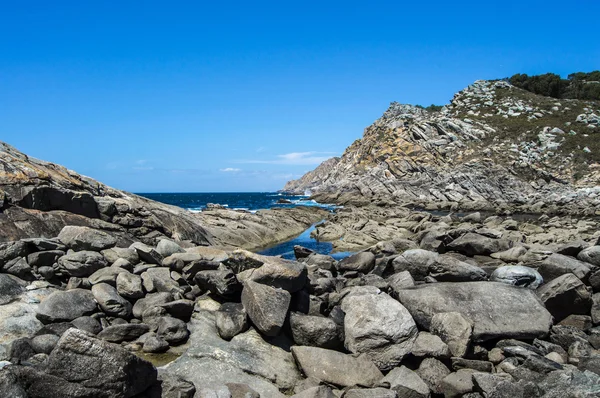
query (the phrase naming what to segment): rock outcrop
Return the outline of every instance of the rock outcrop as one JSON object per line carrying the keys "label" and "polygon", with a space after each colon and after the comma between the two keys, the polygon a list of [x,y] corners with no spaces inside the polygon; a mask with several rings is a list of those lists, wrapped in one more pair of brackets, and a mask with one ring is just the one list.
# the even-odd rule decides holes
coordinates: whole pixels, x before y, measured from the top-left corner
{"label": "rock outcrop", "polygon": [[[155,245],[163,238],[189,242],[195,245],[218,245],[251,249],[263,247],[289,238],[299,234],[313,223],[323,219],[328,212],[314,208],[299,208],[266,210],[255,213],[220,209],[209,210],[201,214],[195,214],[184,209],[153,201],[137,195],[115,189],[56,164],[32,158],[5,143],[0,144],[0,242],[26,238],[55,237],[67,226],[83,226],[99,230],[98,234],[109,233],[111,239],[115,239],[119,246],[128,246],[136,240]],[[98,236],[81,236],[74,230],[62,232],[73,236],[69,239],[63,236],[71,248],[92,243],[101,245],[106,243]]]}
{"label": "rock outcrop", "polygon": [[453,100],[439,112],[431,112],[421,108],[393,103],[383,115],[365,130],[363,137],[348,147],[340,159],[330,159],[298,180],[288,182],[282,190],[298,193],[311,192],[317,200],[327,203],[358,204],[377,202],[415,203],[420,205],[435,204],[441,207],[478,208],[496,211],[505,208],[518,208],[525,212],[537,213],[555,210],[580,214],[597,214],[600,197],[600,153],[590,150],[600,131],[595,122],[581,116],[587,112],[599,114],[600,104],[592,101],[560,100],[536,95],[512,86],[504,81],[478,81],[454,96]]}

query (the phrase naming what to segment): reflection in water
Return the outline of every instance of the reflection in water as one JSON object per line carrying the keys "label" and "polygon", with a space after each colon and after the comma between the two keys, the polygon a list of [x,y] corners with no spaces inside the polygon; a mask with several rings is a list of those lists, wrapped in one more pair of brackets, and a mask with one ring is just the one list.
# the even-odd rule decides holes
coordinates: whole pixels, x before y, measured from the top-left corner
{"label": "reflection in water", "polygon": [[312,231],[314,231],[316,223],[296,238],[273,246],[262,250],[257,253],[270,256],[281,256],[286,259],[293,260],[295,259],[293,248],[296,244],[312,250],[320,254],[330,255],[337,260],[345,258],[352,254],[351,252],[340,252],[332,254],[333,246],[330,242],[320,242],[310,236]]}

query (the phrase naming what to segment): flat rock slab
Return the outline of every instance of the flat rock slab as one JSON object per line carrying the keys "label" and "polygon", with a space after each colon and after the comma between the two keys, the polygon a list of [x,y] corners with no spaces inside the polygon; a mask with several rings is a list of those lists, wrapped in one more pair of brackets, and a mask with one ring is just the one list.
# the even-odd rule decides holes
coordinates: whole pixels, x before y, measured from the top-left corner
{"label": "flat rock slab", "polygon": [[357,357],[331,350],[313,347],[303,346],[295,346],[290,349],[300,368],[307,377],[313,377],[322,381],[343,387],[351,386],[355,385],[367,387],[372,387],[383,378],[383,375],[374,363],[364,355]]}
{"label": "flat rock slab", "polygon": [[411,288],[398,291],[399,300],[409,311],[419,326],[429,330],[432,318],[436,313],[453,312],[458,312],[473,322],[473,342],[479,342],[500,338],[533,339],[548,334],[552,321],[551,315],[546,309],[533,291],[495,282],[466,282],[462,283],[444,283],[426,284]]}

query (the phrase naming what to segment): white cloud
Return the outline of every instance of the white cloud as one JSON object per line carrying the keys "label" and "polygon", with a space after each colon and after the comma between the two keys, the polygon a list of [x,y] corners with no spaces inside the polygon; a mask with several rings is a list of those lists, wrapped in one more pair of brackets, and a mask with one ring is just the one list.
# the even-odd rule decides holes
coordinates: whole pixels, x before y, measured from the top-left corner
{"label": "white cloud", "polygon": [[229,167],[229,168],[220,169],[221,172],[239,172],[242,170],[238,168],[233,168]]}
{"label": "white cloud", "polygon": [[269,164],[296,165],[317,165],[330,158],[336,154],[333,152],[324,152],[311,151],[307,152],[295,152],[281,155],[277,155],[276,159],[262,160],[241,160],[235,162],[239,163]]}

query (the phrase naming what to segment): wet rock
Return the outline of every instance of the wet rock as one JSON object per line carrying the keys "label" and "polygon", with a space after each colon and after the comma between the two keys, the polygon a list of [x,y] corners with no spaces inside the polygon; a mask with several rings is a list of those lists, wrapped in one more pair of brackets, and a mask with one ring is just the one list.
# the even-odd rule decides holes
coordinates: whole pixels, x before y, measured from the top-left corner
{"label": "wet rock", "polygon": [[348,350],[356,354],[363,353],[370,357],[381,370],[388,370],[399,364],[406,354],[410,352],[417,333],[417,327],[408,310],[398,302],[385,293],[377,294],[349,295],[343,299],[341,308],[345,313],[344,325],[345,345]]}
{"label": "wet rock", "polygon": [[525,287],[535,290],[543,283],[543,278],[534,268],[516,265],[514,266],[505,266],[497,268],[490,277],[490,281],[509,284],[514,286]]}
{"label": "wet rock", "polygon": [[88,277],[100,269],[108,266],[108,264],[104,257],[99,253],[92,251],[81,251],[69,253],[59,259],[57,264],[60,271],[67,276],[78,277]]}
{"label": "wet rock", "polygon": [[538,289],[538,295],[548,310],[553,316],[556,322],[560,321],[571,314],[588,314],[592,304],[591,294],[588,289],[579,278],[572,274],[568,273],[558,277]]}
{"label": "wet rock", "polygon": [[315,347],[297,346],[293,346],[291,350],[298,365],[304,374],[308,377],[314,377],[328,383],[338,386],[344,387],[356,385],[367,387],[372,387],[384,377],[374,363],[364,356],[355,357],[335,351]]}
{"label": "wet rock", "polygon": [[242,292],[242,303],[254,325],[264,334],[268,336],[276,336],[279,332],[286,318],[291,299],[290,293],[284,290],[275,288],[257,283],[249,280],[245,285]]}
{"label": "wet rock", "polygon": [[473,342],[479,342],[501,337],[508,337],[526,339],[544,336],[548,333],[551,323],[551,315],[543,306],[533,291],[494,282],[464,282],[462,283],[437,283],[420,285],[410,289],[404,289],[398,292],[399,300],[409,311],[417,323],[426,330],[430,329],[432,319],[435,314],[447,312],[459,312],[467,319],[473,322]]}
{"label": "wet rock", "polygon": [[80,317],[94,313],[97,309],[97,305],[93,295],[90,291],[81,289],[74,289],[66,291],[58,291],[51,294],[40,303],[37,310],[36,317],[41,321],[45,323],[55,322],[70,321]]}

